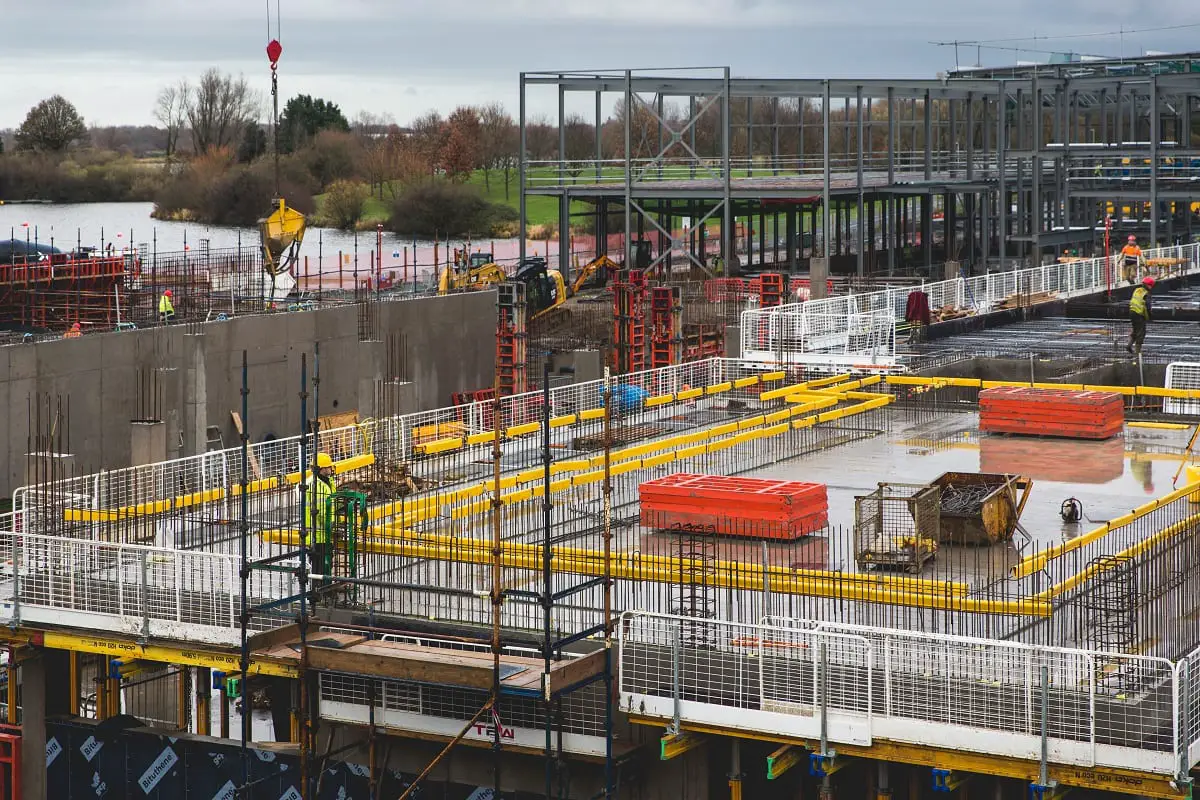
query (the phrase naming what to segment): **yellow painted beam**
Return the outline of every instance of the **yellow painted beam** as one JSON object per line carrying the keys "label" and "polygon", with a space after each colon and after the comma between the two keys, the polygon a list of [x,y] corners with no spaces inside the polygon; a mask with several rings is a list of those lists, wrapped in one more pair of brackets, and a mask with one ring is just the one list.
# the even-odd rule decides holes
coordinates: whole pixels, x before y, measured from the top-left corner
{"label": "yellow painted beam", "polygon": [[[822,578],[789,575],[773,569],[765,580],[760,570],[719,562],[709,585],[744,590],[761,590],[765,582],[772,593],[832,598],[843,600],[972,613],[1050,617],[1051,603],[1031,600],[991,601],[966,597],[960,594],[915,591],[911,589],[862,583],[860,575],[846,581],[841,573]],[[679,565],[664,557],[625,554],[612,557],[606,570],[603,556],[588,551],[573,553],[568,548],[554,548],[550,567],[556,572],[655,583],[691,582],[691,576],[681,575]],[[364,538],[359,541],[359,551],[404,557],[484,565],[494,563],[494,555],[485,540],[456,540],[450,543],[393,538]],[[501,561],[504,568],[536,570],[543,566],[539,546],[505,543],[501,549]],[[276,537],[285,532],[272,532]]]}
{"label": "yellow painted beam", "polygon": [[792,745],[783,745],[767,756],[767,780],[775,780],[783,776],[786,772],[806,759],[808,750]]}
{"label": "yellow painted beam", "polygon": [[[240,654],[206,645],[159,643],[142,645],[131,638],[127,639],[115,635],[77,634],[60,631],[26,630],[17,634],[49,649],[105,655],[127,662],[137,660],[180,665],[205,667],[231,673],[240,670]],[[252,656],[250,673],[295,678],[299,673],[297,664]],[[14,634],[6,628],[0,635],[6,637]]]}
{"label": "yellow painted beam", "polygon": [[663,736],[660,741],[660,759],[664,761],[670,760],[705,744],[707,740],[704,736],[694,733],[685,732],[680,734]]}
{"label": "yellow painted beam", "polygon": [[[876,738],[871,745],[856,745],[838,742],[835,747],[839,757],[845,756],[1017,779],[1030,783],[1036,782],[1039,776],[1039,761],[940,748],[922,744],[912,744]],[[1114,768],[1090,768],[1066,766],[1051,763],[1047,766],[1049,778],[1065,786],[1155,798],[1159,800],[1187,800],[1191,795],[1187,786],[1174,786],[1171,776]],[[685,722],[681,723],[684,731],[703,735],[726,736],[775,744],[789,744],[811,750],[820,748],[819,741]],[[633,724],[662,728],[664,719],[637,714],[628,717]]]}
{"label": "yellow painted beam", "polygon": [[1188,430],[1194,427],[1193,425],[1182,423],[1152,422],[1136,421],[1131,421],[1126,423],[1126,427],[1137,428],[1171,430]]}

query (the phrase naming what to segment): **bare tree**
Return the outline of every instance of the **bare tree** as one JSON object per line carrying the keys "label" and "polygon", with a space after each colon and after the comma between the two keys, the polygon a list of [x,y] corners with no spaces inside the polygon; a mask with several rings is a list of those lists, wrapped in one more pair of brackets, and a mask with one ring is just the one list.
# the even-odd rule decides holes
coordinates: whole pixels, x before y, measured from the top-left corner
{"label": "bare tree", "polygon": [[558,144],[557,139],[557,130],[546,115],[539,115],[527,120],[525,130],[525,141],[527,156],[530,161],[539,162],[547,162],[555,159]]}
{"label": "bare tree", "polygon": [[351,131],[363,137],[381,139],[385,137],[396,124],[394,116],[388,112],[378,114],[362,109],[350,122]]}
{"label": "bare tree", "polygon": [[566,163],[566,169],[573,179],[577,178],[590,162],[594,165],[596,134],[595,127],[580,114],[572,114],[566,118],[563,124],[563,134],[565,146],[565,153],[562,158]]}
{"label": "bare tree", "polygon": [[499,102],[489,104],[479,109],[480,129],[480,158],[485,180],[485,187],[490,193],[490,173],[492,169],[504,168],[506,157],[515,156],[515,126],[512,118]]}
{"label": "bare tree", "polygon": [[182,79],[176,84],[165,87],[159,93],[154,114],[155,118],[166,130],[165,152],[168,166],[177,151],[178,140],[187,117],[191,93],[191,89],[186,79]]}
{"label": "bare tree", "polygon": [[239,142],[246,124],[257,117],[260,105],[258,95],[251,90],[244,77],[235,78],[213,68],[206,71],[190,96],[186,112],[195,152],[201,154],[216,148],[232,146]]}
{"label": "bare tree", "polygon": [[411,124],[411,143],[421,158],[434,167],[441,166],[438,162],[446,141],[447,131],[445,121],[437,111],[432,110],[417,118]]}

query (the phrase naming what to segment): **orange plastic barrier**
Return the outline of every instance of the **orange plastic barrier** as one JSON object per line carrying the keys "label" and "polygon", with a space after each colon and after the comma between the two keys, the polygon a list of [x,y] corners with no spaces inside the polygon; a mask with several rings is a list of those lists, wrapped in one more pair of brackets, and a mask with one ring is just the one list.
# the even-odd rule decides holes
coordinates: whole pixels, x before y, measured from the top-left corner
{"label": "orange plastic barrier", "polygon": [[1041,389],[1029,387],[996,387],[979,392],[980,430],[986,432],[1085,439],[1107,439],[1122,432],[1124,424],[1124,399],[1119,393],[1058,389]]}
{"label": "orange plastic barrier", "polygon": [[676,526],[698,525],[722,535],[749,538],[793,540],[820,530],[828,524],[828,502],[826,486],[822,484],[684,473],[679,473],[640,484],[641,523],[647,527],[658,529],[671,529]]}

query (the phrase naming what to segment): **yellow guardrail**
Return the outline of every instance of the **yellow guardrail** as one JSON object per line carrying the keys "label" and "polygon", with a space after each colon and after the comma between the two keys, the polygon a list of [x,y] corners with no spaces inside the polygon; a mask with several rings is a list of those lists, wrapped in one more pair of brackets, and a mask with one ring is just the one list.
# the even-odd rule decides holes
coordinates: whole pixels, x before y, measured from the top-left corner
{"label": "yellow guardrail", "polygon": [[1045,569],[1051,561],[1099,540],[1160,508],[1196,492],[1200,487],[1200,483],[1193,483],[1176,490],[1167,495],[1147,503],[1126,514],[1113,519],[1089,532],[1068,541],[1054,545],[1025,557],[1010,569],[1011,578],[1021,579]]}

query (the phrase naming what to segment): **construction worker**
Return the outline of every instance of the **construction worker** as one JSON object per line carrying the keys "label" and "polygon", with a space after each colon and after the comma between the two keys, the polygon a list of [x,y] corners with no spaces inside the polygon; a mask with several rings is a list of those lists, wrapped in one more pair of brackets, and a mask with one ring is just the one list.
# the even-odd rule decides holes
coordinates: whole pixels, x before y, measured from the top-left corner
{"label": "construction worker", "polygon": [[1128,352],[1140,354],[1151,312],[1150,294],[1155,284],[1155,279],[1150,276],[1143,278],[1142,285],[1135,289],[1130,301],[1129,310],[1131,325],[1131,336],[1127,348]]}
{"label": "construction worker", "polygon": [[[308,538],[311,568],[314,573],[327,574],[331,560],[329,550],[329,534],[327,530],[326,502],[337,490],[336,484],[333,478],[334,470],[334,462],[328,453],[322,452],[317,454],[315,474],[310,474],[306,481],[304,533]],[[314,589],[326,584],[324,580],[314,583]]]}
{"label": "construction worker", "polygon": [[175,312],[172,300],[173,294],[171,290],[167,289],[162,294],[160,298],[158,308],[159,322],[166,325],[173,317]]}
{"label": "construction worker", "polygon": [[1136,279],[1139,267],[1141,266],[1143,255],[1141,248],[1138,246],[1136,236],[1129,235],[1126,246],[1121,249],[1120,254],[1122,261],[1122,272],[1124,277],[1129,283],[1133,283]]}
{"label": "construction worker", "polygon": [[81,326],[79,322],[75,322],[68,331],[63,334],[63,338],[81,338]]}

